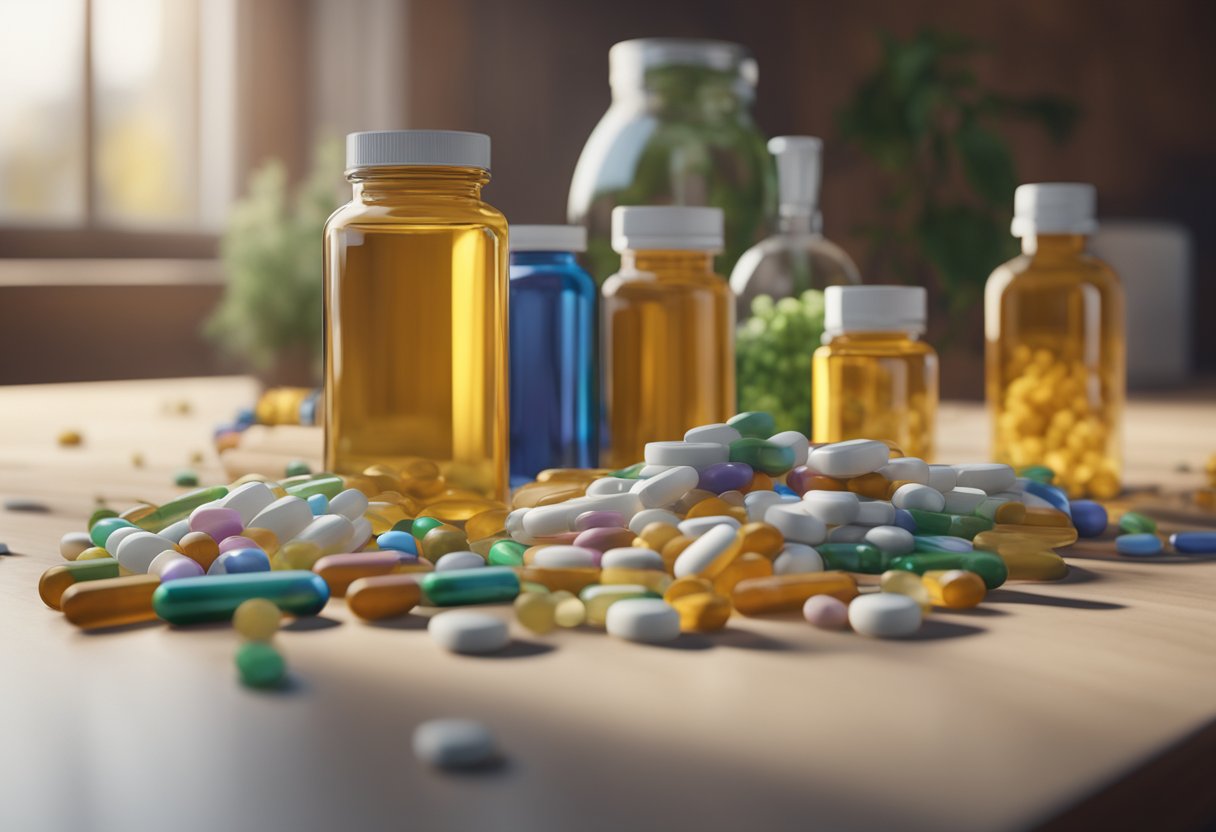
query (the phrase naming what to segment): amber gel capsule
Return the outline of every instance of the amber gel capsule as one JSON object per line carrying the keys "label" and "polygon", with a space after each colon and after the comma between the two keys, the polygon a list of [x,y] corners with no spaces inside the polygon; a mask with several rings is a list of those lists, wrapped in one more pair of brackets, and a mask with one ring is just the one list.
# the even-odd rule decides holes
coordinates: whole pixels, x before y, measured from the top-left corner
{"label": "amber gel capsule", "polygon": [[858,594],[856,580],[850,575],[841,571],[774,576],[747,579],[739,582],[732,591],[732,601],[736,610],[741,613],[747,615],[800,610],[807,599],[816,594],[830,594],[846,603]]}
{"label": "amber gel capsule", "polygon": [[74,584],[65,590],[60,600],[62,611],[69,622],[84,629],[114,627],[157,619],[152,603],[152,595],[160,584],[159,577],[152,575],[133,575],[123,577],[110,578]]}

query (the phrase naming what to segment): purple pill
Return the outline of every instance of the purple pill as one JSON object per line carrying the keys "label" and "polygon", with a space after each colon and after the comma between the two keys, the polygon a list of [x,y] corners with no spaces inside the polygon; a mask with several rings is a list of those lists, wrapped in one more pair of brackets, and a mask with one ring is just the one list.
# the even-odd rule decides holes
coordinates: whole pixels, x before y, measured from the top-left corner
{"label": "purple pill", "polygon": [[234,535],[221,539],[218,548],[221,553],[233,550],[251,548],[259,548],[258,543],[249,538],[238,535]]}
{"label": "purple pill", "polygon": [[234,509],[202,506],[196,509],[191,514],[188,522],[190,530],[204,532],[216,540],[220,540],[240,534],[244,528],[240,513]]}
{"label": "purple pill", "polygon": [[721,494],[728,491],[740,490],[751,482],[754,474],[752,467],[744,463],[734,462],[714,463],[701,471],[698,488],[716,494]]}
{"label": "purple pill", "polygon": [[626,525],[625,517],[620,513],[613,511],[589,511],[581,514],[576,517],[574,525],[575,530],[579,532],[594,528],[606,527],[611,528],[619,528]]}
{"label": "purple pill", "polygon": [[596,527],[579,533],[573,542],[574,546],[582,547],[596,551],[597,555],[614,548],[623,548],[630,547],[636,536],[629,528]]}
{"label": "purple pill", "polygon": [[161,570],[160,579],[162,583],[184,578],[202,577],[206,572],[198,562],[187,558],[173,560]]}
{"label": "purple pill", "polygon": [[800,496],[805,494],[808,489],[809,479],[816,473],[804,465],[796,467],[789,472],[786,477],[786,482],[787,486]]}

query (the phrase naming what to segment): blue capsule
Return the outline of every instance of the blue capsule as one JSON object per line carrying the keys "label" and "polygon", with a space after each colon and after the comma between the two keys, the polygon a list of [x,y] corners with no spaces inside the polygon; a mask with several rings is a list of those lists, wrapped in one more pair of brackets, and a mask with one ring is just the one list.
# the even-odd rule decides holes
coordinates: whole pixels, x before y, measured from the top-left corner
{"label": "blue capsule", "polygon": [[798,496],[794,490],[781,483],[777,483],[772,487],[775,492],[784,496],[792,495],[796,497]]}
{"label": "blue capsule", "polygon": [[233,549],[222,553],[211,563],[207,575],[250,573],[271,571],[269,558],[263,550],[255,548]]}
{"label": "blue capsule", "polygon": [[917,525],[914,518],[907,510],[897,508],[895,512],[894,525],[904,529],[910,532],[915,533],[917,529]]}
{"label": "blue capsule", "polygon": [[390,550],[408,553],[414,555],[418,555],[417,539],[410,532],[399,530],[391,530],[380,535],[375,539],[380,550]]}
{"label": "blue capsule", "polygon": [[1162,553],[1163,547],[1161,540],[1157,535],[1150,533],[1120,534],[1116,539],[1116,549],[1119,554],[1130,556],[1154,556]]}
{"label": "blue capsule", "polygon": [[1045,501],[1052,507],[1066,514],[1071,515],[1070,501],[1064,491],[1052,485],[1027,479],[1024,485],[1025,492],[1033,495]]}
{"label": "blue capsule", "polygon": [[1108,523],[1108,514],[1105,508],[1099,503],[1089,500],[1077,500],[1071,502],[1071,517],[1078,534],[1081,538],[1092,538],[1100,536],[1106,530]]}
{"label": "blue capsule", "polygon": [[324,493],[316,493],[311,495],[307,498],[307,502],[314,516],[320,516],[326,514],[328,510],[328,499]]}
{"label": "blue capsule", "polygon": [[1171,535],[1170,541],[1176,551],[1185,554],[1216,554],[1216,532],[1194,531],[1190,532],[1179,532]]}

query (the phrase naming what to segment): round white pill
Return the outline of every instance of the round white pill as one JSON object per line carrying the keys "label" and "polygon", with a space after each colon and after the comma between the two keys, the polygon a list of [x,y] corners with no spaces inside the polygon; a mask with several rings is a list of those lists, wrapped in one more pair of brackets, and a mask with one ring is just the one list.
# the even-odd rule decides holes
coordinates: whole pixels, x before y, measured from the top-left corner
{"label": "round white pill", "polygon": [[802,503],[804,509],[828,525],[837,526],[853,523],[857,518],[859,511],[859,501],[857,495],[851,492],[831,491],[816,491],[807,491],[803,496]]}
{"label": "round white pill", "polygon": [[508,629],[505,623],[492,615],[471,610],[448,610],[430,617],[428,632],[435,643],[451,652],[473,654],[496,652],[506,646],[509,640]]}
{"label": "round white pill", "polygon": [[846,478],[876,471],[888,462],[889,454],[888,445],[875,440],[857,439],[820,446],[810,452],[807,464],[814,470],[831,477]]}
{"label": "round white pill", "polygon": [[698,485],[699,472],[691,466],[674,466],[651,478],[636,481],[631,490],[638,498],[645,508],[656,508],[674,503]]}
{"label": "round white pill", "polygon": [[570,545],[552,545],[537,550],[533,558],[532,565],[544,568],[591,568],[596,566],[596,553],[588,548]]}
{"label": "round white pill", "polygon": [[608,608],[605,624],[607,632],[616,637],[641,643],[660,643],[674,640],[680,635],[680,620],[678,612],[663,600],[652,598],[619,600]]}
{"label": "round white pill", "polygon": [[498,759],[497,744],[493,735],[483,723],[468,719],[445,718],[432,720],[420,724],[414,731],[412,742],[413,752],[417,758],[428,764],[439,768],[456,769],[485,765]]}
{"label": "round white pill", "polygon": [[653,570],[665,570],[665,565],[660,553],[650,549],[637,547],[623,547],[606,550],[603,555],[600,564],[602,568]]}
{"label": "round white pill", "polygon": [[764,521],[776,527],[787,540],[812,545],[824,542],[826,535],[826,526],[823,521],[807,512],[800,502],[790,504],[781,504],[770,506],[765,513]]}
{"label": "round white pill", "polygon": [[671,511],[663,509],[644,509],[635,514],[630,520],[628,527],[636,534],[640,534],[650,523],[657,522],[673,525],[680,523],[680,517]]}
{"label": "round white pill", "polygon": [[903,555],[913,553],[915,546],[915,539],[912,533],[901,527],[890,525],[872,527],[868,529],[864,537],[864,542],[869,544],[888,554],[897,555]]}
{"label": "round white pill", "polygon": [[913,634],[919,629],[922,619],[922,611],[917,601],[908,596],[894,593],[874,593],[856,597],[849,603],[848,614],[849,623],[856,632],[869,636],[883,638],[895,638]]}
{"label": "round white pill", "polygon": [[94,544],[87,532],[69,532],[62,537],[60,543],[60,552],[63,558],[70,561],[74,561],[83,551],[94,546]]}
{"label": "round white pill", "polygon": [[907,509],[916,509],[934,512],[941,512],[945,506],[945,499],[942,494],[929,486],[915,483],[909,483],[898,488],[892,496],[891,502],[898,508]]}
{"label": "round white pill", "polygon": [[729,448],[725,445],[717,443],[668,441],[647,443],[645,447],[645,462],[652,465],[689,466],[700,469],[714,464],[729,461]]}
{"label": "round white pill", "polygon": [[435,571],[446,571],[485,567],[487,562],[477,553],[470,551],[454,551],[442,555],[435,563]]}
{"label": "round white pill", "polygon": [[796,543],[786,543],[782,551],[773,561],[773,574],[778,575],[799,574],[819,572],[824,571],[824,566],[821,556],[813,547]]}

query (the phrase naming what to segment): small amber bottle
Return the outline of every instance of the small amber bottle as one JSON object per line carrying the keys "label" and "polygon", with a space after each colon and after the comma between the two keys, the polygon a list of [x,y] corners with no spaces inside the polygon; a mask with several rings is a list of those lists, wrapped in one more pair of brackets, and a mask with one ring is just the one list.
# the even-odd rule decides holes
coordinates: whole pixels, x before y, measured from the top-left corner
{"label": "small amber bottle", "polygon": [[921,340],[926,324],[926,291],[920,287],[888,286],[828,286],[825,291],[825,321],[824,344],[815,351],[813,362],[813,441],[819,443],[861,438],[888,440],[899,446],[905,454],[927,460],[932,457],[935,419],[938,401],[938,358],[932,347]]}

